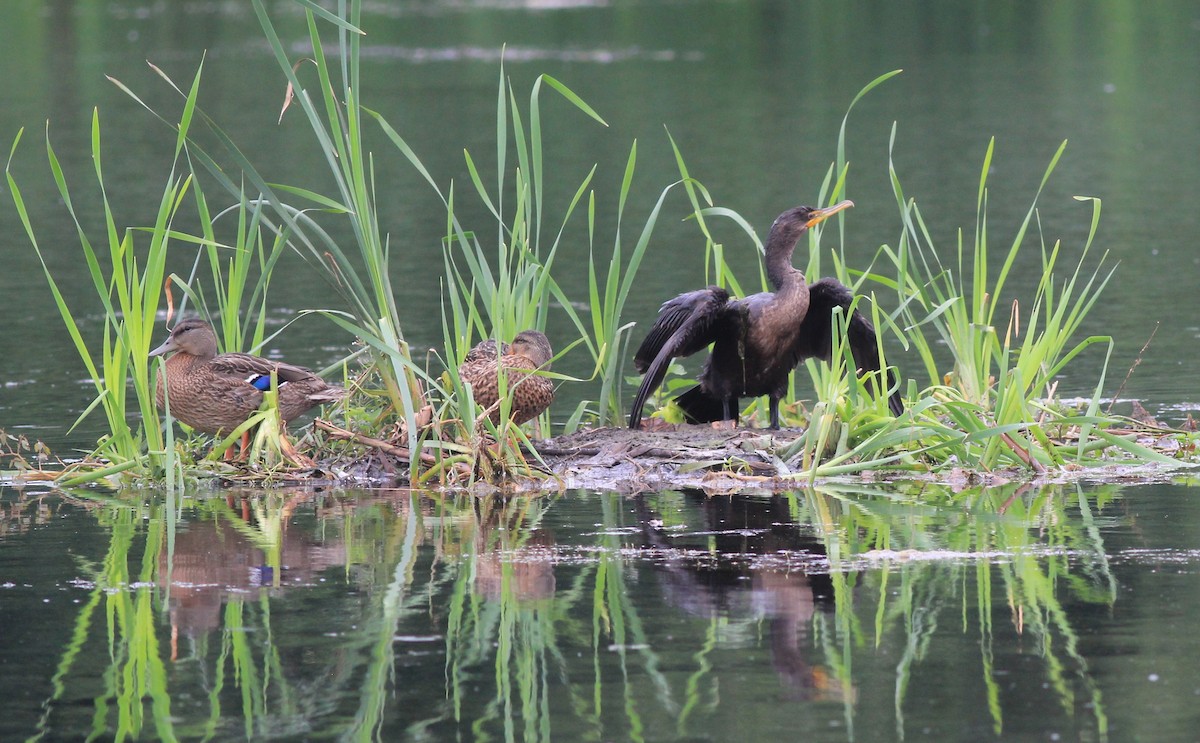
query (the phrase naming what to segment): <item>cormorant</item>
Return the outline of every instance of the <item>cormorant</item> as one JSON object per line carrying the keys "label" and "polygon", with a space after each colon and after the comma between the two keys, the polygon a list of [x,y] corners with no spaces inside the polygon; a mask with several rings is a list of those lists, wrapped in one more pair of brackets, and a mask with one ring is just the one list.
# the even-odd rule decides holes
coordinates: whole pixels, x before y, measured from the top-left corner
{"label": "cormorant", "polygon": [[[643,405],[662,382],[672,358],[691,355],[712,345],[712,350],[698,377],[699,384],[674,399],[690,422],[737,421],[739,397],[769,396],[770,428],[779,428],[779,402],[786,391],[789,373],[806,357],[831,358],[831,313],[838,305],[848,311],[854,296],[850,289],[829,277],[808,285],[802,272],[792,265],[793,248],[809,228],[854,204],[847,200],[823,209],[800,205],[782,213],[772,225],[765,249],[764,261],[768,278],[775,290],[735,299],[717,285],[682,294],[664,303],[655,322],[634,356],[635,367],[644,377],[633,404],[628,427],[640,428]],[[860,373],[880,370],[875,329],[857,309],[848,319],[847,340]],[[898,390],[889,397],[889,409],[898,416],[904,409]]]}

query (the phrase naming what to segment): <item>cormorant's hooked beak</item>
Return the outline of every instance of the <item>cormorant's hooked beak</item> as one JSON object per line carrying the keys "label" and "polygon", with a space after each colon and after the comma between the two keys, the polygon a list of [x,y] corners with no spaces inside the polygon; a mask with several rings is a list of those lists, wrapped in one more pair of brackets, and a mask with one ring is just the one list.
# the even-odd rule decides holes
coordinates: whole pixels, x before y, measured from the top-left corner
{"label": "cormorant's hooked beak", "polygon": [[824,209],[816,209],[811,212],[810,218],[805,225],[807,228],[811,228],[834,214],[854,206],[853,202],[849,200],[845,200]]}

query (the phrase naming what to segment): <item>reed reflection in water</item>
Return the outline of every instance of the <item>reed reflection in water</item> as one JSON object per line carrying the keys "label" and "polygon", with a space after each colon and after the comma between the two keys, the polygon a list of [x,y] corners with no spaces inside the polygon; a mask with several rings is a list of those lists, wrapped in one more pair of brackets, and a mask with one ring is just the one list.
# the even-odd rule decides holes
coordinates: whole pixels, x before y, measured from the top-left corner
{"label": "reed reflection in water", "polygon": [[[643,739],[760,737],[802,732],[820,740],[890,739],[928,728],[953,738],[968,730],[992,736],[1045,724],[1102,739],[1114,701],[1085,647],[1114,609],[1118,587],[1102,537],[1122,522],[1115,488],[950,488],[855,485],[763,496],[668,492],[628,496],[579,492],[550,496],[469,496],[408,491],[242,492],[184,499],[182,504],[104,497],[6,495],[10,515],[56,510],[72,521],[89,520],[109,542],[101,559],[84,561],[73,631],[40,636],[44,667],[30,666],[41,703],[12,718],[4,732],[53,738],[63,731],[100,731],[101,737],[203,738],[331,735],[370,738]],[[3,541],[17,550],[39,532],[11,529]],[[39,605],[25,600],[19,611],[36,618]]]}

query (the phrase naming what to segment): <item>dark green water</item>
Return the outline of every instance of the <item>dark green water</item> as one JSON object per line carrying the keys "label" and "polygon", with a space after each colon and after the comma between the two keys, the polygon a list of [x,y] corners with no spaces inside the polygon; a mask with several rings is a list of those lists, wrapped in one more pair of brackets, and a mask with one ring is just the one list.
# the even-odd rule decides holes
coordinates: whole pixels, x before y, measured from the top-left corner
{"label": "dark green water", "polygon": [[[1184,740],[1196,739],[1195,548],[1200,538],[1195,488],[1190,483],[973,492],[828,492],[775,499],[579,493],[515,504],[444,502],[400,494],[272,494],[179,503],[184,524],[169,534],[163,504],[133,496],[100,502],[4,489],[0,557],[0,667],[6,708],[0,738],[107,739],[119,732],[186,739],[369,737],[451,739]],[[461,219],[491,224],[470,193],[463,149],[492,164],[499,61],[521,97],[542,72],[566,82],[610,123],[602,128],[553,98],[545,99],[548,214],[558,214],[594,163],[598,245],[611,244],[619,184],[632,141],[638,141],[638,171],[624,224],[627,241],[677,172],[666,129],[719,204],[737,210],[762,232],[783,208],[815,200],[852,96],[880,73],[905,70],[857,103],[846,130],[853,210],[846,219],[848,259],[862,264],[901,230],[886,167],[893,123],[895,167],[940,247],[973,230],[980,168],[989,139],[997,141],[989,181],[989,231],[995,246],[1009,242],[1059,144],[1070,142],[1038,205],[1044,240],[1077,257],[1092,215],[1076,194],[1104,200],[1097,246],[1120,268],[1083,330],[1116,338],[1105,391],[1111,395],[1158,323],[1158,334],[1121,394],[1174,421],[1200,406],[1191,369],[1200,361],[1196,192],[1200,192],[1200,13],[1192,3],[884,3],[680,2],[400,2],[368,6],[363,99],[403,133],[441,185],[457,184]],[[272,180],[324,190],[323,163],[299,115],[276,124],[284,83],[246,3],[9,2],[0,20],[0,142],[27,131],[11,164],[50,264],[86,334],[101,326],[74,232],[45,165],[45,124],[90,229],[103,229],[88,150],[93,109],[103,122],[105,180],[122,226],[151,221],[171,161],[172,133],[104,76],[118,78],[152,106],[175,112],[179,98],[145,63],[147,59],[184,85],[204,58],[202,103]],[[92,395],[4,186],[0,184],[0,297],[0,429],[44,439],[58,452],[94,443],[100,422],[68,429]],[[377,172],[407,337],[419,349],[439,344],[442,208],[421,178],[379,138]],[[625,319],[646,323],[664,298],[703,284],[703,246],[681,193],[669,198]],[[350,339],[314,318],[284,333],[270,352],[313,366],[341,358]],[[338,299],[298,260],[271,284],[272,322]],[[1088,351],[1060,381],[1063,394],[1091,394],[1104,358]],[[292,4],[269,3],[296,58],[307,37]],[[585,225],[568,224],[563,267],[586,256]],[[717,233],[754,273],[753,247],[728,224]],[[1041,270],[1029,252],[1007,286],[1018,296]],[[558,277],[569,295],[585,299],[583,274],[567,269]],[[582,353],[555,367],[587,376]]]}
{"label": "dark green water", "polygon": [[0,551],[5,713],[0,737],[70,739],[85,735],[227,739],[322,739],[757,740],[1192,740],[1197,730],[1194,617],[1199,593],[1195,528],[1178,524],[1195,490],[1176,486],[1023,488],[1013,485],[953,494],[937,487],[880,490],[839,486],[772,497],[669,492],[636,497],[582,492],[515,500],[433,497],[405,492],[241,493],[184,501],[172,531],[166,503],[140,497],[99,501],[4,491],[5,531]]}

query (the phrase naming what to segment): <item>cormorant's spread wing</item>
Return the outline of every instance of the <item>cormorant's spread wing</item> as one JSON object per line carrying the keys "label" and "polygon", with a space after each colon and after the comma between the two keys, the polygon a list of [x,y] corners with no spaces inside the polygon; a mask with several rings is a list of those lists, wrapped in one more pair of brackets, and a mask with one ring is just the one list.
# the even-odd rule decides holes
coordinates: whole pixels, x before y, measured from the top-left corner
{"label": "cormorant's spread wing", "polygon": [[634,401],[630,418],[630,428],[636,428],[640,423],[641,411],[647,399],[661,384],[673,357],[690,355],[704,349],[716,339],[714,331],[729,303],[729,294],[719,286],[710,287],[682,294],[664,303],[655,322],[634,355],[635,368],[644,376]]}
{"label": "cormorant's spread wing", "polygon": [[[831,317],[835,307],[841,306],[848,313],[854,298],[850,289],[833,279],[825,278],[809,285],[809,308],[801,324],[800,342],[796,364],[805,358],[816,357],[829,361],[832,353]],[[856,309],[848,319],[846,340],[849,344],[856,365],[861,372],[880,372],[880,366],[876,331],[865,315]],[[897,388],[890,397],[888,403],[893,414],[897,416],[903,413],[904,407]],[[889,372],[886,383],[889,388],[897,385],[894,373]]]}
{"label": "cormorant's spread wing", "polygon": [[723,288],[711,286],[705,289],[684,293],[664,303],[655,322],[635,354],[634,361],[637,371],[644,374],[662,351],[669,349],[671,356],[687,356],[705,348],[713,341],[710,331],[715,319],[728,303],[729,295]]}

